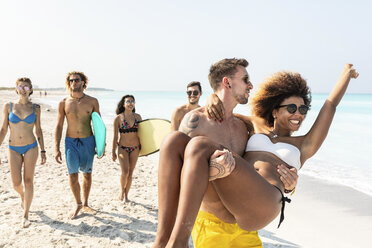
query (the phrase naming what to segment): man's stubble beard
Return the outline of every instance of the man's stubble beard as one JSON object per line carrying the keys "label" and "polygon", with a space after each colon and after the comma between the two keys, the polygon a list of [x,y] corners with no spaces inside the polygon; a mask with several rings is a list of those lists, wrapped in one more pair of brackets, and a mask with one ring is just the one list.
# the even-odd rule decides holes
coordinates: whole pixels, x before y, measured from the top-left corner
{"label": "man's stubble beard", "polygon": [[248,103],[248,99],[249,98],[245,97],[245,93],[241,94],[232,93],[235,95],[233,95],[235,100],[240,104],[244,104]]}
{"label": "man's stubble beard", "polygon": [[193,102],[189,100],[189,104],[192,105],[198,105],[199,99],[197,100],[194,102]]}
{"label": "man's stubble beard", "polygon": [[83,92],[83,88],[79,88],[73,89],[71,87],[71,91],[74,92]]}

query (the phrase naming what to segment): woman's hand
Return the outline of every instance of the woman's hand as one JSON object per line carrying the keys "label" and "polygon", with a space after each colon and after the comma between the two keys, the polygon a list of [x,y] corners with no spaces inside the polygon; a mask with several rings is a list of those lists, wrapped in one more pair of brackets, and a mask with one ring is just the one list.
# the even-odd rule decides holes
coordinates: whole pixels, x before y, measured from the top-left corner
{"label": "woman's hand", "polygon": [[112,151],[112,160],[115,162],[117,158],[117,155],[115,151]]}
{"label": "woman's hand", "polygon": [[282,182],[286,191],[288,192],[293,191],[297,184],[298,178],[298,176],[296,168],[292,168],[290,169],[285,166],[286,165],[281,164],[277,166],[277,172],[279,173],[280,177],[280,179]]}
{"label": "woman's hand", "polygon": [[207,97],[207,99],[205,109],[209,119],[210,117],[216,121],[223,121],[224,112],[224,108],[223,104],[216,94],[213,94]]}
{"label": "woman's hand", "polygon": [[216,150],[212,155],[210,159],[209,170],[209,181],[210,181],[228,176],[235,168],[235,160],[232,153],[226,149],[222,150]]}
{"label": "woman's hand", "polygon": [[45,152],[41,152],[41,165],[44,165],[46,162],[46,152],[44,151]]}
{"label": "woman's hand", "polygon": [[344,73],[350,77],[350,78],[354,78],[354,79],[358,77],[359,75],[358,71],[357,73],[354,67],[353,69],[353,64],[345,64],[343,71],[343,73]]}

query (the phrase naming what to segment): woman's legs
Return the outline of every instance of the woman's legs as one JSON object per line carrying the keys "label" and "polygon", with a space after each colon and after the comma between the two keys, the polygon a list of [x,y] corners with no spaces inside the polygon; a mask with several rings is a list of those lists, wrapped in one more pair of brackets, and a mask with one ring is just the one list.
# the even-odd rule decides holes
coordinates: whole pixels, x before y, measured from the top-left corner
{"label": "woman's legs", "polygon": [[221,146],[212,145],[212,142],[204,142],[201,146],[199,141],[201,137],[196,137],[191,139],[185,150],[183,167],[182,168],[180,192],[179,195],[178,210],[176,220],[167,247],[187,247],[188,241],[203,198],[208,186],[209,178],[209,158],[216,149],[222,149]]}
{"label": "woman's legs", "polygon": [[[279,214],[281,195],[277,190],[257,173],[253,166],[239,156],[234,155],[236,166],[234,170],[229,176],[213,181],[221,200],[225,206],[234,216],[241,227],[247,230],[258,230],[258,226],[263,227],[263,223],[267,224]],[[205,192],[208,186],[209,166],[209,159],[215,150],[220,149],[222,147],[205,137],[194,137],[188,144],[186,148],[184,163],[182,170],[181,188],[176,221],[170,238],[168,244],[169,246],[186,247],[194,223]]]}
{"label": "woman's legs", "polygon": [[176,131],[169,134],[164,140],[160,149],[158,173],[158,203],[159,207],[158,214],[158,222],[156,239],[154,243],[153,247],[165,247],[168,241],[173,228],[177,212],[179,195],[181,171],[183,163],[184,151],[186,146],[190,139],[188,136],[180,132]]}
{"label": "woman's legs", "polygon": [[24,207],[24,191],[22,183],[22,172],[23,156],[17,152],[14,151],[9,149],[8,158],[9,156],[10,170],[13,187],[18,194],[20,195],[22,203],[21,205],[23,209]]}
{"label": "woman's legs", "polygon": [[129,202],[128,194],[132,183],[132,179],[133,171],[134,171],[140,150],[138,149],[137,149],[133,151],[129,153],[128,152],[129,160],[129,172],[127,182],[125,189],[125,201],[128,202]]}
{"label": "woman's legs", "polygon": [[129,168],[130,167],[129,160],[129,156],[127,152],[123,149],[119,147],[118,148],[118,157],[121,169],[121,174],[120,178],[121,190],[119,197],[119,201],[123,201],[126,190],[127,182],[128,182]]}
{"label": "woman's legs", "polygon": [[30,223],[28,221],[28,216],[30,207],[32,202],[34,190],[34,176],[35,166],[37,161],[38,155],[38,149],[39,148],[35,147],[26,152],[24,155],[24,173],[23,177],[24,181],[24,189],[25,187],[24,194],[24,221],[23,225],[24,227],[28,227]]}

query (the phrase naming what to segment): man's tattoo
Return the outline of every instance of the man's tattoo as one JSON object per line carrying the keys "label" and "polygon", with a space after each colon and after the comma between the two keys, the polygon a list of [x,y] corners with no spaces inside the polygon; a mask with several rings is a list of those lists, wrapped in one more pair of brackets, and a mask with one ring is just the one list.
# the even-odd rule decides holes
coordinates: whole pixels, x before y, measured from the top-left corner
{"label": "man's tattoo", "polygon": [[187,121],[187,127],[191,129],[196,129],[199,123],[199,116],[195,114],[191,115],[189,119]]}
{"label": "man's tattoo", "polygon": [[[224,159],[220,162],[217,162],[216,158],[210,160],[209,167],[211,167],[209,170],[209,181],[216,180],[214,179],[226,177],[231,174],[231,173],[235,168],[235,161],[234,157],[232,153],[226,149],[224,149],[224,154],[218,158],[222,159],[220,158]],[[210,173],[216,170],[218,170],[217,174],[212,174]]]}
{"label": "man's tattoo", "polygon": [[213,175],[209,175],[209,181],[215,180],[216,179],[220,177],[225,174],[225,168],[222,164],[216,163],[218,162],[211,160],[213,161],[210,161],[209,167],[210,167],[214,168],[218,170],[217,174]]}
{"label": "man's tattoo", "polygon": [[191,131],[195,130],[198,126],[200,118],[197,114],[192,114],[190,115],[186,115],[182,121],[181,125],[179,130],[184,133],[188,135],[189,135]]}

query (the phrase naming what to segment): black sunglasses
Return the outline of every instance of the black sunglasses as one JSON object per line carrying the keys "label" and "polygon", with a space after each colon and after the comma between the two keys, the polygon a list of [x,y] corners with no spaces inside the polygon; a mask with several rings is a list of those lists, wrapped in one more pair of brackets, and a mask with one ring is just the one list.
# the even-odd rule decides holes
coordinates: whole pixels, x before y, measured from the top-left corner
{"label": "black sunglasses", "polygon": [[71,79],[67,80],[70,82],[68,83],[76,82],[77,82],[77,83],[81,81],[81,79],[77,78],[75,79]]}
{"label": "black sunglasses", "polygon": [[195,96],[199,95],[199,91],[198,90],[194,90],[192,91],[187,91],[187,95],[189,96],[194,95]]}
{"label": "black sunglasses", "polygon": [[[295,104],[289,104],[285,105],[281,105],[277,107],[279,108],[284,107],[287,107],[287,111],[291,114],[294,114],[297,110],[297,105]],[[299,113],[303,115],[306,115],[308,110],[309,110],[309,107],[305,105],[302,105],[298,107]]]}

